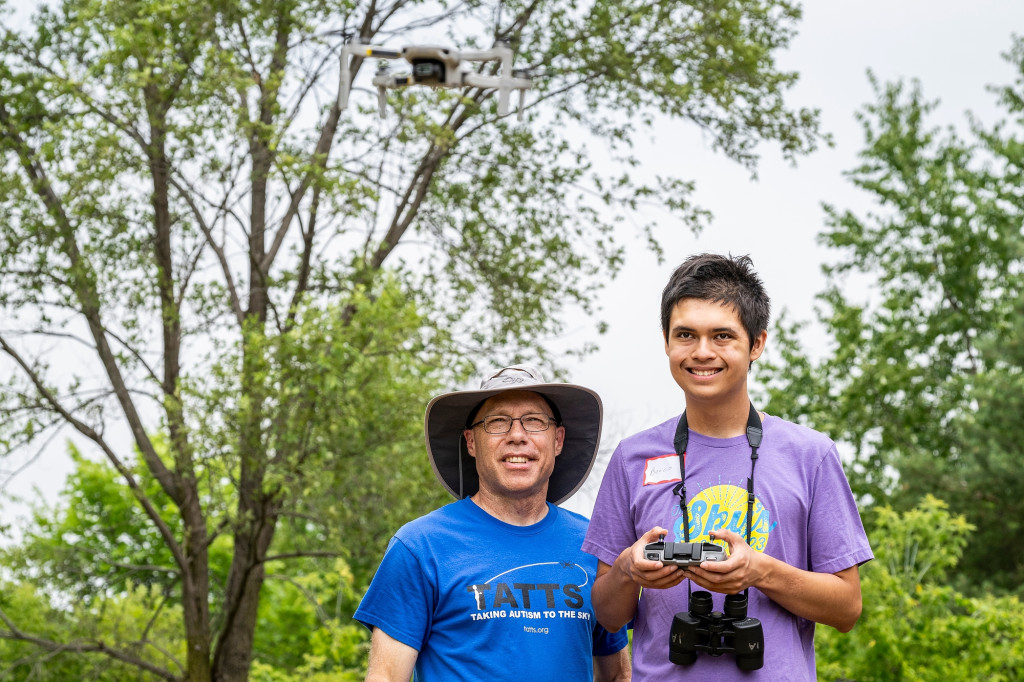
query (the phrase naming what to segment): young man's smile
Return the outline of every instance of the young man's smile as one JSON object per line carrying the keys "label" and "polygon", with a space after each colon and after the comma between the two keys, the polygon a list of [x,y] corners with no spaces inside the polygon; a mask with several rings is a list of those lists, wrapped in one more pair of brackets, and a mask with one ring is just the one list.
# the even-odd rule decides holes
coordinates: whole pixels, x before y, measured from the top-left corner
{"label": "young man's smile", "polygon": [[734,307],[714,302],[695,299],[683,299],[676,304],[672,312],[665,347],[673,378],[686,394],[687,399],[713,403],[746,400],[746,383],[750,363],[763,352],[766,335],[762,334],[751,347],[750,339]]}

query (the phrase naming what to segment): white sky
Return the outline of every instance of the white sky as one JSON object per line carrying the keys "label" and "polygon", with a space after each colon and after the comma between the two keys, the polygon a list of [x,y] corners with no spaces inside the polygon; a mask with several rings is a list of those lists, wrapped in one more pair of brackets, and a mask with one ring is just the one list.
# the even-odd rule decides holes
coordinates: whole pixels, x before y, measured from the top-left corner
{"label": "white sky", "polygon": [[[999,116],[988,85],[1012,82],[1012,69],[999,55],[1009,48],[1012,33],[1024,33],[1024,3],[1020,0],[977,0],[971,3],[951,0],[865,0],[855,3],[832,0],[807,0],[798,37],[780,60],[782,68],[800,71],[801,79],[789,98],[791,104],[821,108],[824,129],[834,135],[835,147],[819,151],[790,167],[773,148],[764,148],[757,182],[741,167],[710,151],[693,126],[664,125],[637,146],[650,174],[675,172],[697,181],[697,202],[714,213],[713,223],[698,239],[667,221],[661,234],[668,258],[662,266],[639,246],[631,250],[622,276],[602,295],[603,318],[610,323],[609,333],[596,339],[602,350],[583,361],[569,364],[570,380],[598,390],[605,403],[604,447],[612,447],[619,438],[680,412],[683,396],[669,376],[663,352],[658,311],[661,290],[673,268],[688,254],[704,251],[750,254],[773,299],[773,314],[788,308],[791,319],[813,319],[814,295],[825,286],[819,265],[831,255],[816,244],[816,236],[823,228],[822,201],[863,213],[869,208],[866,198],[843,179],[842,172],[854,167],[864,139],[853,113],[874,98],[865,73],[870,68],[882,82],[903,78],[919,78],[926,98],[942,100],[932,120],[936,124],[955,124],[963,130],[968,109],[989,124]],[[64,474],[56,475],[49,456],[29,474],[18,477],[17,490],[38,484],[48,496],[57,493]],[[567,343],[595,340],[590,322],[574,322]],[[568,506],[589,513],[591,492],[586,491]]]}
{"label": "white sky", "polygon": [[[870,69],[882,83],[902,79],[919,79],[925,99],[941,101],[931,119],[932,125],[954,125],[966,136],[967,110],[989,125],[1002,115],[986,86],[1012,84],[1014,71],[1000,55],[1009,50],[1012,33],[1024,34],[1024,3],[1019,0],[985,0],[970,3],[951,0],[868,0],[855,3],[832,0],[807,0],[798,37],[780,61],[782,67],[801,72],[789,102],[821,109],[824,128],[834,136],[834,146],[801,159],[792,167],[773,149],[765,148],[756,182],[742,167],[710,152],[697,133],[677,125],[664,126],[642,154],[651,173],[674,171],[697,181],[697,200],[714,214],[713,222],[698,239],[666,223],[666,262],[661,265],[639,246],[631,252],[623,273],[601,298],[610,331],[598,340],[601,351],[570,366],[569,380],[597,390],[606,406],[602,449],[613,448],[620,438],[678,414],[683,406],[682,394],[669,375],[660,328],[660,293],[671,272],[687,255],[705,251],[750,255],[773,300],[773,320],[786,307],[789,319],[813,320],[816,294],[825,288],[820,264],[836,256],[818,245],[815,238],[824,228],[823,202],[864,215],[872,207],[867,197],[843,178],[842,173],[857,166],[864,134],[853,113],[875,99],[865,72]],[[600,476],[592,475],[586,486],[566,505],[588,515]],[[581,341],[594,332],[585,321],[575,327],[573,336]],[[828,340],[820,330],[813,330],[805,340],[813,347]]]}

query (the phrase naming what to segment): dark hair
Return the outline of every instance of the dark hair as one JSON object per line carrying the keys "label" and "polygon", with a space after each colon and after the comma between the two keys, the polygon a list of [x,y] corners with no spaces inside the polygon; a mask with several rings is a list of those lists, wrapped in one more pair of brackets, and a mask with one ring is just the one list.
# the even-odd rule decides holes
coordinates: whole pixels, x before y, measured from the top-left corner
{"label": "dark hair", "polygon": [[681,300],[691,299],[720,303],[734,307],[750,339],[751,348],[761,332],[767,330],[770,314],[770,300],[749,256],[727,256],[705,253],[689,257],[674,271],[663,291],[661,305],[661,317],[664,339],[668,341],[670,319],[673,309]]}

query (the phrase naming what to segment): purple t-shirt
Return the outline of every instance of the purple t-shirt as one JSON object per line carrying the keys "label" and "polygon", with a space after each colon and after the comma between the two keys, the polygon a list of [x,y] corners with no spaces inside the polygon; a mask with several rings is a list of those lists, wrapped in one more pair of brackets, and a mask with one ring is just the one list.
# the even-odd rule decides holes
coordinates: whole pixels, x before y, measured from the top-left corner
{"label": "purple t-shirt", "polygon": [[[834,443],[821,433],[772,416],[766,416],[754,476],[755,501],[750,546],[793,566],[820,573],[835,573],[874,558]],[[756,671],[741,671],[730,654],[714,657],[699,651],[694,665],[678,666],[669,661],[669,633],[675,613],[687,610],[689,581],[667,590],[643,589],[633,625],[633,673],[636,680],[703,679],[728,680],[812,680],[816,678],[813,642],[814,622],[793,615],[752,587],[749,592],[748,616],[760,620],[764,630],[764,667]],[[681,473],[673,442],[678,416],[674,418],[622,441],[612,456],[600,489],[582,548],[610,566],[626,547],[655,525],[670,530],[666,540],[684,541],[679,496],[672,493]],[[686,462],[686,484],[691,541],[709,541],[709,531],[724,527],[746,537],[747,480],[751,472],[751,451],[745,436],[725,439],[710,438],[690,430]],[[725,595],[713,593],[714,610],[721,612]]]}

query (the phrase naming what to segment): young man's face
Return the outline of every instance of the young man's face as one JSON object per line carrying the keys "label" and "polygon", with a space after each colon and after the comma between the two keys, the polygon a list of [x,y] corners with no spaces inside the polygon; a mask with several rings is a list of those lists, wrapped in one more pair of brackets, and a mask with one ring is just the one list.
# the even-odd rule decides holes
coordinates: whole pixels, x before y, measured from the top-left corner
{"label": "young man's face", "polygon": [[555,457],[562,451],[565,428],[554,424],[551,409],[541,395],[526,391],[507,391],[488,399],[478,411],[475,420],[479,421],[489,416],[500,415],[517,418],[530,414],[545,415],[553,420],[545,431],[526,431],[520,421],[513,421],[510,431],[503,434],[488,434],[481,424],[465,431],[468,452],[475,458],[481,492],[504,499],[519,499],[535,495],[546,497],[547,484],[554,467]]}
{"label": "young man's face", "polygon": [[747,400],[746,384],[750,363],[761,355],[764,349],[767,335],[763,330],[751,348],[750,339],[734,307],[697,299],[683,299],[676,304],[671,314],[666,349],[672,376],[685,393],[688,404],[704,404],[710,407],[735,401],[739,403]]}

